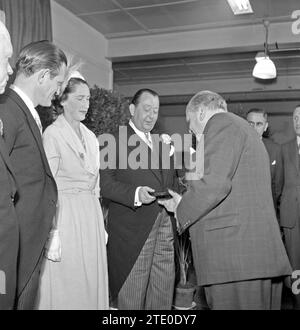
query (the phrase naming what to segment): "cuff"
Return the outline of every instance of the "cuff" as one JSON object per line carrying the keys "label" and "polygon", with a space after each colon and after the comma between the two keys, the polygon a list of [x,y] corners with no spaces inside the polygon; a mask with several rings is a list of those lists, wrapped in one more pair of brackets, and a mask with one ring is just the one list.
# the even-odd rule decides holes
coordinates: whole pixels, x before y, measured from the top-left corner
{"label": "cuff", "polygon": [[142,205],[142,204],[139,199],[139,190],[141,189],[141,185],[139,188],[138,186],[135,192],[134,205],[136,207],[138,207]]}

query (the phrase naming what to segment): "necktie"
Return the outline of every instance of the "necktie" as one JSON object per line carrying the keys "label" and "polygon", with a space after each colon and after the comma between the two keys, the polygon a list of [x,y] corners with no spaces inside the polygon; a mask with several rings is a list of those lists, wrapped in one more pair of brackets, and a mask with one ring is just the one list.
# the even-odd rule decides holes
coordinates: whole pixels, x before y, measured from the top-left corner
{"label": "necktie", "polygon": [[147,141],[148,146],[152,149],[152,142],[150,132],[146,132],[148,133],[144,133]]}

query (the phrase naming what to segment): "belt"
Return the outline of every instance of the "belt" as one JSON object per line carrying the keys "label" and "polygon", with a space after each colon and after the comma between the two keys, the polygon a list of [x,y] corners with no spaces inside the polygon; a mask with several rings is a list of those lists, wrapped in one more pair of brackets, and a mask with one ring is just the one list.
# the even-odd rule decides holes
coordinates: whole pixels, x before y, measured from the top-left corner
{"label": "belt", "polygon": [[96,193],[94,189],[92,190],[88,190],[77,188],[69,188],[71,189],[58,190],[58,193],[61,194],[88,194],[95,195]]}

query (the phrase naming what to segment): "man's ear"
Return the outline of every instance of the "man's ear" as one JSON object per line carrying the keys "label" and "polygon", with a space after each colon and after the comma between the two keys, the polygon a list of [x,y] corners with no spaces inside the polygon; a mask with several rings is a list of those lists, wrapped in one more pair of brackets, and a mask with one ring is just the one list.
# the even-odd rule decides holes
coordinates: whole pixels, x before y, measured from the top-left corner
{"label": "man's ear", "polygon": [[41,69],[37,74],[37,79],[40,84],[42,84],[49,75],[50,73],[49,69]]}
{"label": "man's ear", "polygon": [[268,127],[268,123],[267,121],[265,127],[264,131],[265,133]]}
{"label": "man's ear", "polygon": [[134,104],[130,104],[129,106],[129,110],[132,117],[134,116],[135,110],[135,105]]}
{"label": "man's ear", "polygon": [[63,108],[65,104],[65,102],[66,100],[62,101],[61,100],[60,104]]}

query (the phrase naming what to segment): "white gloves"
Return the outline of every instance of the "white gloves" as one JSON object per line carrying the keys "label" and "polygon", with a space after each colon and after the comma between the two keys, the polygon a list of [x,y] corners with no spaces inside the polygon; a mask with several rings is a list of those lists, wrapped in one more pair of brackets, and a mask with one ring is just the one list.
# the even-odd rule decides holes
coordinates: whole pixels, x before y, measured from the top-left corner
{"label": "white gloves", "polygon": [[49,235],[48,240],[46,244],[45,251],[45,257],[50,260],[56,262],[60,262],[61,260],[61,243],[59,235],[59,232],[56,228],[55,230],[51,230]]}

